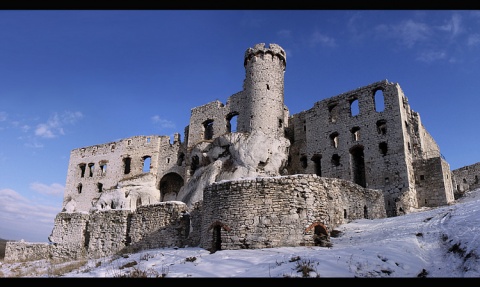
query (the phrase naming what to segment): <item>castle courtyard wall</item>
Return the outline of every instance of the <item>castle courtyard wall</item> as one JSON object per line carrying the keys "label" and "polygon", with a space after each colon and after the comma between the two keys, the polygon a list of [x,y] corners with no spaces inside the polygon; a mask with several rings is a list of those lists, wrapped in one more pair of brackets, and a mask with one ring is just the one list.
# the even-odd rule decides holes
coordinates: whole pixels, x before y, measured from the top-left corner
{"label": "castle courtyard wall", "polygon": [[[230,181],[215,183],[206,188],[204,192],[201,247],[208,249],[229,249],[249,249],[288,246],[311,246],[315,245],[312,225],[323,224],[330,231],[341,224],[360,218],[386,218],[383,195],[380,190],[365,189],[358,185],[344,180],[319,177],[315,175],[295,175]],[[216,239],[214,232],[218,231],[222,234]]]}

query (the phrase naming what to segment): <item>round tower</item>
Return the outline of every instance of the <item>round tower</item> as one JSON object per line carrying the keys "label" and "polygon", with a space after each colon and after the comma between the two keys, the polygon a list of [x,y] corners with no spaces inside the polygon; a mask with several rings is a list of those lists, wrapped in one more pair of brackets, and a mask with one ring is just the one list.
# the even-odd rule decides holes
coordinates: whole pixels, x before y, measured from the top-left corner
{"label": "round tower", "polygon": [[284,94],[284,74],[286,67],[286,53],[278,44],[271,44],[266,48],[264,42],[246,50],[244,60],[244,65],[246,74],[243,86],[244,98],[244,110],[238,115],[237,124],[237,131],[242,132],[252,132],[258,130],[276,137],[284,136],[285,119]]}

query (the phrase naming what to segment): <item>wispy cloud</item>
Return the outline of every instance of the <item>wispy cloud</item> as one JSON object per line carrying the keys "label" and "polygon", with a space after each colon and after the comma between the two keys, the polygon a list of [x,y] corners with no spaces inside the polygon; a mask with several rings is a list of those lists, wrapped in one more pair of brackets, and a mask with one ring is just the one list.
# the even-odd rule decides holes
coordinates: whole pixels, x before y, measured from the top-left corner
{"label": "wispy cloud", "polygon": [[459,14],[456,14],[452,15],[451,19],[447,20],[447,23],[444,25],[442,25],[438,28],[442,31],[449,32],[452,37],[456,37],[458,35],[463,31],[462,26],[462,19],[460,15]]}
{"label": "wispy cloud", "polygon": [[480,34],[471,34],[473,35],[469,35],[467,39],[467,45],[470,47],[475,47],[479,45],[480,43]]}
{"label": "wispy cloud", "polygon": [[292,33],[290,32],[292,31],[288,30],[284,29],[285,30],[281,30],[277,32],[277,34],[279,37],[286,38],[290,38]]}
{"label": "wispy cloud", "polygon": [[418,43],[428,40],[432,33],[431,28],[427,25],[423,23],[409,19],[403,21],[398,24],[394,25],[387,25],[383,24],[376,27],[375,28],[377,35],[381,35],[392,38],[397,39],[400,44],[408,48],[412,48],[414,46]]}
{"label": "wispy cloud", "polygon": [[320,45],[326,47],[335,47],[336,45],[335,39],[319,32],[317,31],[315,31],[315,32],[311,34],[309,41],[310,45],[315,46]]}
{"label": "wispy cloud", "polygon": [[30,188],[33,190],[45,195],[63,196],[64,190],[64,186],[60,184],[56,183],[50,184],[52,185],[47,185],[42,183],[36,182],[30,184]]}
{"label": "wispy cloud", "polygon": [[175,128],[175,124],[171,121],[164,119],[157,115],[153,116],[152,115],[151,119],[153,123],[161,127],[162,128]]}
{"label": "wispy cloud", "polygon": [[73,124],[77,121],[83,117],[82,112],[74,112],[66,111],[61,114],[55,113],[51,116],[47,122],[38,124],[35,129],[35,135],[44,138],[54,138],[60,135],[65,135],[64,128],[65,125]]}

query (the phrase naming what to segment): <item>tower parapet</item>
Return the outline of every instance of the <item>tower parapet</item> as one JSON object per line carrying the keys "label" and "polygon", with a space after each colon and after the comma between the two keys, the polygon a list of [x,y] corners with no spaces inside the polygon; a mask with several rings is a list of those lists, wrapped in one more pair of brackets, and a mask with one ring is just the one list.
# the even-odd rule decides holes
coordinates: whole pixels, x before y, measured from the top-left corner
{"label": "tower parapet", "polygon": [[254,131],[261,131],[267,134],[277,137],[284,136],[284,128],[287,123],[285,119],[284,92],[284,74],[286,67],[286,53],[278,44],[271,44],[266,48],[264,42],[246,50],[244,60],[244,65],[246,72],[243,88],[244,90],[244,106],[243,113],[238,114],[237,131],[250,133]]}

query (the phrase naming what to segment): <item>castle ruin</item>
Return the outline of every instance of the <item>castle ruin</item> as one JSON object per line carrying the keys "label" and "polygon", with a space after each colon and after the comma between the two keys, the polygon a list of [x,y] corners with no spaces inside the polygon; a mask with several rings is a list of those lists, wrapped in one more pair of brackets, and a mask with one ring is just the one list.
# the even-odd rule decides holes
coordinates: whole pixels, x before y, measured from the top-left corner
{"label": "castle ruin", "polygon": [[437,207],[454,202],[454,186],[460,189],[456,176],[462,176],[459,172],[453,173],[435,141],[422,124],[419,114],[411,109],[399,85],[384,80],[314,103],[312,108],[291,116],[284,102],[284,75],[286,68],[286,52],[278,45],[260,43],[246,50],[244,57],[245,77],[242,90],[230,96],[225,104],[215,101],[192,109],[189,125],[185,129],[183,142],[178,132],[171,141],[170,136],[150,135],[135,136],[117,141],[71,150],[62,209],[56,218],[48,246],[8,241],[5,261],[40,258],[93,258],[125,251],[145,248],[199,246],[209,250],[262,248],[288,246],[325,246],[325,241],[318,241],[318,236],[328,235],[335,227],[360,218],[370,219],[399,216],[422,207]]}

